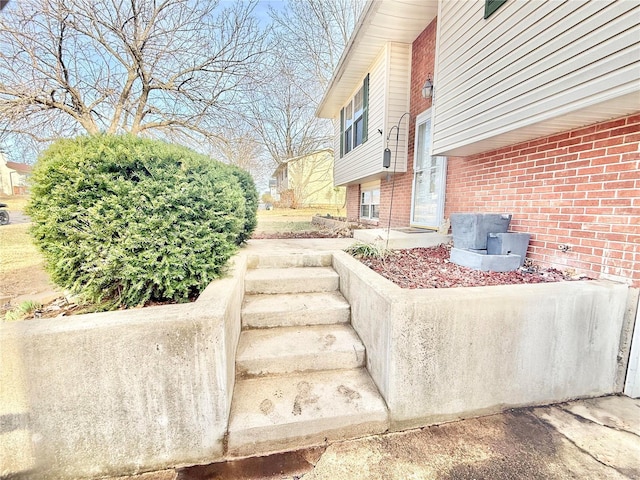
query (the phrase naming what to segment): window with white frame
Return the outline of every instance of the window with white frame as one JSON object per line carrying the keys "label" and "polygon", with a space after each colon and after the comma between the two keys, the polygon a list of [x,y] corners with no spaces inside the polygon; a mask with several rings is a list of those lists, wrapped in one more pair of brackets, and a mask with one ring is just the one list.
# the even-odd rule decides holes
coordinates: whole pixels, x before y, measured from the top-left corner
{"label": "window with white frame", "polygon": [[367,141],[368,117],[369,75],[367,75],[364,80],[362,87],[356,93],[346,106],[340,111],[341,117],[340,121],[341,135],[341,140],[340,149],[341,157]]}
{"label": "window with white frame", "polygon": [[378,187],[361,188],[360,217],[362,219],[376,220],[379,218],[380,198],[380,188]]}

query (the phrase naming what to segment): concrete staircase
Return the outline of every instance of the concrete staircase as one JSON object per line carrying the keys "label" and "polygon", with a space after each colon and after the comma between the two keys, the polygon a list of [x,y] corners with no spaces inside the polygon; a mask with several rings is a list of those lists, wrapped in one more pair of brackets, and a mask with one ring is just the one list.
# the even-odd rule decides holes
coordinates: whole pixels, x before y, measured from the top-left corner
{"label": "concrete staircase", "polygon": [[228,442],[228,457],[254,456],[324,444],[329,441],[351,438],[384,432],[388,427],[388,414],[383,400],[365,368],[365,349],[350,323],[350,307],[339,291],[339,276],[331,267],[331,254],[295,254],[252,257],[245,279],[245,297],[242,313],[242,330],[236,358],[236,381],[229,423]]}

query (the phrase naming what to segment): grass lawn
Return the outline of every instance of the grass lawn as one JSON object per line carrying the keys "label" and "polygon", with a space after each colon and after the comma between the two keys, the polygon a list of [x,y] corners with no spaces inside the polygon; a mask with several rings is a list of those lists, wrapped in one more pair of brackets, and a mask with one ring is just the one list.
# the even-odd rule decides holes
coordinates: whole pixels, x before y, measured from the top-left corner
{"label": "grass lawn", "polygon": [[[43,259],[40,253],[34,244],[28,232],[29,224],[23,223],[16,224],[11,223],[0,227],[0,276],[3,278],[7,275],[18,270],[31,267],[37,267],[42,268],[43,263]],[[26,196],[15,196],[7,197],[1,196],[0,202],[8,205],[6,208],[10,214],[17,213],[23,213],[30,197]]]}
{"label": "grass lawn", "polygon": [[4,276],[14,271],[27,267],[42,266],[43,259],[40,253],[33,243],[31,238],[28,232],[29,224],[11,224],[0,227],[0,276]]}
{"label": "grass lawn", "polygon": [[298,209],[285,209],[278,208],[271,210],[262,210],[258,211],[258,223],[256,233],[296,232],[318,230],[318,226],[311,223],[312,217],[317,214],[322,215],[330,214],[334,216],[341,216],[345,215],[345,209],[337,209],[333,208],[327,209],[312,208]]}
{"label": "grass lawn", "polygon": [[10,214],[15,212],[24,213],[27,204],[29,200],[29,195],[15,196],[6,196],[2,195],[0,198],[0,203],[4,203],[8,205],[6,208],[10,213]]}

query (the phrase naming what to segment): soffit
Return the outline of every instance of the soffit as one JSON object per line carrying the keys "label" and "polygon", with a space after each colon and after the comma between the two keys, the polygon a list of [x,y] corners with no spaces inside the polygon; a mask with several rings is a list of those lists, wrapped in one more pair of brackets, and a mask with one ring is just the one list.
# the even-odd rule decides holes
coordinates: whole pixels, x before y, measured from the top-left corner
{"label": "soffit", "polygon": [[640,94],[640,87],[638,90],[626,95],[581,108],[560,116],[551,116],[535,123],[503,132],[492,132],[488,137],[480,139],[468,139],[458,145],[439,146],[435,145],[432,154],[447,156],[470,156],[499,149],[504,147],[561,133],[594,124],[637,113],[639,109],[638,99]]}
{"label": "soffit", "polygon": [[378,55],[387,43],[412,43],[437,15],[438,0],[369,0],[364,9],[337,67],[327,90],[316,112],[317,116],[323,118],[334,118],[339,110],[348,100],[357,86],[362,80]]}

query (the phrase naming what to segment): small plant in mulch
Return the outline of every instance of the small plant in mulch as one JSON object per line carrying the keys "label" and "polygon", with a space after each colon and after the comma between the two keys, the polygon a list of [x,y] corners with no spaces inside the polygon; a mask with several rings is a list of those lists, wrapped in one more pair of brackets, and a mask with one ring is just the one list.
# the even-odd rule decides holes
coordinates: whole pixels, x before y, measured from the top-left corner
{"label": "small plant in mulch", "polygon": [[[407,249],[388,252],[383,255],[377,254],[365,255],[352,253],[350,249],[345,250],[379,274],[403,288],[413,289],[467,287],[499,285],[540,283],[587,279],[583,276],[578,276],[569,271],[563,272],[553,268],[542,269],[528,262],[519,270],[508,272],[486,272],[472,269],[449,262],[451,246],[442,244],[436,247]],[[359,247],[355,252],[368,253],[367,247]],[[373,246],[372,253],[379,247]]]}
{"label": "small plant in mulch", "polygon": [[346,248],[344,251],[361,260],[365,259],[382,260],[391,255],[393,252],[379,244],[373,244],[361,242],[357,242]]}
{"label": "small plant in mulch", "polygon": [[36,311],[43,306],[39,302],[28,300],[21,303],[16,307],[9,311],[5,315],[5,321],[17,321],[25,319],[33,315],[35,311]]}

